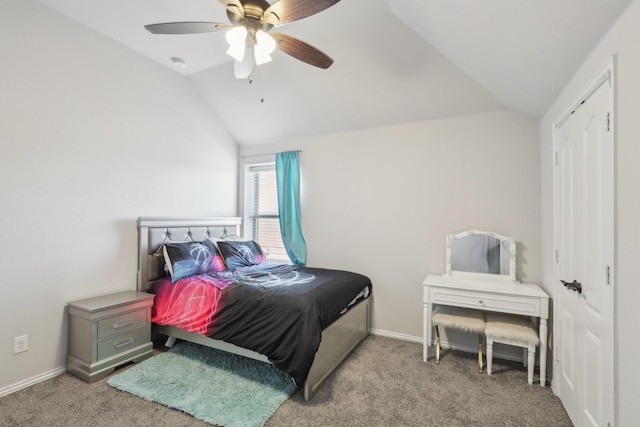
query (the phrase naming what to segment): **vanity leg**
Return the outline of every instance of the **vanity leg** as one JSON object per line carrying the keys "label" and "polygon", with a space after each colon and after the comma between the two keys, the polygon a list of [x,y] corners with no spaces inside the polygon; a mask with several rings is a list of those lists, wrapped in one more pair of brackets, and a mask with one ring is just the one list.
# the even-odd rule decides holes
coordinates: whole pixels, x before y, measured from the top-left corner
{"label": "vanity leg", "polygon": [[432,335],[431,330],[431,326],[430,315],[431,305],[425,302],[423,310],[423,332],[424,336],[423,341],[423,361],[427,363],[428,357],[428,349],[431,344]]}
{"label": "vanity leg", "polygon": [[427,362],[427,357],[428,347],[433,344],[433,330],[431,318],[432,314],[432,308],[433,310],[432,304],[427,300],[424,305],[424,327],[425,331],[424,333],[425,337],[424,350],[424,361]]}
{"label": "vanity leg", "polygon": [[527,380],[529,385],[532,385],[533,381],[533,370],[535,362],[535,345],[530,345],[527,350],[528,354],[526,359],[528,360],[528,380]]}
{"label": "vanity leg", "polygon": [[440,360],[440,337],[439,326],[435,326],[436,336],[436,358],[435,363],[438,364],[439,364]]}
{"label": "vanity leg", "polygon": [[546,380],[546,373],[547,351],[547,319],[542,319],[541,317],[539,328],[540,350],[540,382],[541,386],[545,386]]}

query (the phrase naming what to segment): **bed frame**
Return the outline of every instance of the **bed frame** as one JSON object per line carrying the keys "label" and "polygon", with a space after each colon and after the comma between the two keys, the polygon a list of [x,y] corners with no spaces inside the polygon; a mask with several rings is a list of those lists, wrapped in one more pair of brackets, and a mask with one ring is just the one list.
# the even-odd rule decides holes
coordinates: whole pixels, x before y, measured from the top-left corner
{"label": "bed frame", "polygon": [[[162,259],[155,254],[165,241],[200,241],[210,238],[224,238],[240,235],[241,217],[164,218],[141,217],[137,220],[139,237],[138,252],[138,268],[137,287],[139,291],[144,292],[150,287],[154,280],[164,276]],[[322,339],[304,387],[304,399],[308,402],[316,393],[323,382],[352,350],[370,333],[370,297],[360,302],[322,332]],[[199,334],[191,333],[175,327],[160,325],[156,331],[169,337],[166,345],[171,346],[177,338],[269,363],[268,358],[264,355],[220,340],[216,340]]]}

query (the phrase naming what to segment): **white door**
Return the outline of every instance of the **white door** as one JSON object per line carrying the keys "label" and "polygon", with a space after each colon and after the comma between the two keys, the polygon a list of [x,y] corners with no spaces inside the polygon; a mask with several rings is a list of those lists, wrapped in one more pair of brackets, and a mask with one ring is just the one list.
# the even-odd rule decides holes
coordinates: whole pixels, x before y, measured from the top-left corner
{"label": "white door", "polygon": [[558,394],[575,426],[613,426],[613,328],[612,307],[613,225],[612,220],[613,138],[610,129],[610,77],[599,85],[556,131],[556,161],[554,182],[555,198],[557,263],[556,268],[556,341],[555,345],[556,355],[554,376],[557,380]]}

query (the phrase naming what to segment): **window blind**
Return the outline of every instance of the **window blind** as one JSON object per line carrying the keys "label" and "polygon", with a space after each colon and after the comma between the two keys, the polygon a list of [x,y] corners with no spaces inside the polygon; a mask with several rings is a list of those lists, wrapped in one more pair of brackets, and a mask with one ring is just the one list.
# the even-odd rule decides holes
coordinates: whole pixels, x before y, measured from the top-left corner
{"label": "window blind", "polygon": [[248,185],[245,192],[245,216],[246,234],[259,243],[268,259],[275,261],[290,262],[282,241],[280,227],[277,194],[277,185],[275,164],[249,165],[246,174],[245,181]]}

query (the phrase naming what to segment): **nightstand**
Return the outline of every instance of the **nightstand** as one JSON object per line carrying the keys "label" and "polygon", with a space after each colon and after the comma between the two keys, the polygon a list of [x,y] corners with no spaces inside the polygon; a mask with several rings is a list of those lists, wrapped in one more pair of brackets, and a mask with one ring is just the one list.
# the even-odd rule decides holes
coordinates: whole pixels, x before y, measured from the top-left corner
{"label": "nightstand", "polygon": [[139,362],[152,355],[153,345],[151,341],[151,311],[154,295],[148,293],[131,291],[117,293],[68,303],[69,321],[69,344],[66,362],[68,372],[90,383],[101,379],[113,372],[116,367],[130,361]]}

